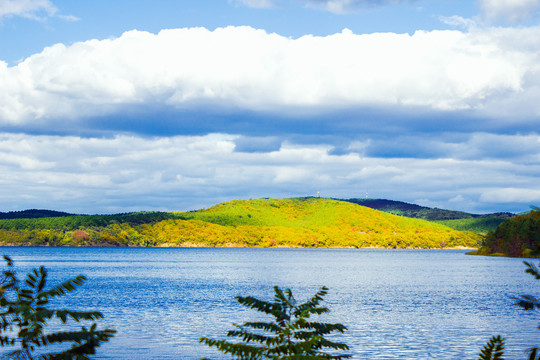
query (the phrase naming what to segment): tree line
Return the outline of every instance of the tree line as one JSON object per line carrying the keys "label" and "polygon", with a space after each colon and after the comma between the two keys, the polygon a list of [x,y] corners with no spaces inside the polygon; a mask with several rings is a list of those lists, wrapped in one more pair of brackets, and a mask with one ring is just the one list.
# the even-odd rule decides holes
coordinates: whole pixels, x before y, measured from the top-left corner
{"label": "tree line", "polygon": [[483,255],[496,255],[516,257],[536,257],[540,256],[540,209],[533,206],[533,210],[524,215],[519,215],[507,220],[499,225],[495,231],[488,232],[484,239],[479,250],[474,254]]}
{"label": "tree line", "polygon": [[206,210],[178,213],[135,213],[131,214],[72,216],[52,218],[0,220],[0,244],[11,245],[55,246],[207,246],[211,247],[228,246],[271,247],[280,246],[303,247],[346,247],[353,248],[370,247],[393,248],[443,248],[461,246],[476,247],[480,238],[476,233],[457,231],[437,223],[392,215],[349,203],[325,199],[302,198],[281,200],[273,199],[259,199],[248,201],[235,201],[217,205]]}

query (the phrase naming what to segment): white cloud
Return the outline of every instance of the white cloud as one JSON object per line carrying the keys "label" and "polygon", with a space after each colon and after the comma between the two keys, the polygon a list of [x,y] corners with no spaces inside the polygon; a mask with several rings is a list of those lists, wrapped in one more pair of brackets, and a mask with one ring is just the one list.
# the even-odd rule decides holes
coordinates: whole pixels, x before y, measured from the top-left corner
{"label": "white cloud", "polygon": [[[357,11],[361,9],[370,8],[389,5],[393,5],[401,3],[410,3],[416,0],[295,0],[304,4],[306,7],[325,10],[337,14],[343,14]],[[277,7],[280,2],[276,0],[236,0],[235,2],[254,8],[270,8]]]}
{"label": "white cloud", "polygon": [[[476,133],[468,135],[467,140],[462,143],[452,144],[443,144],[445,153],[449,154],[452,158],[467,159],[516,159],[522,162],[537,163],[540,159],[540,136],[537,134],[522,134],[506,135],[483,133]],[[435,143],[431,146],[437,146]]]}
{"label": "white cloud", "polygon": [[334,13],[338,14],[342,14],[356,11],[360,9],[381,6],[390,5],[394,5],[402,3],[410,3],[415,1],[413,0],[300,0],[303,2],[309,7],[319,8]]}
{"label": "white cloud", "polygon": [[476,29],[478,26],[477,22],[475,19],[471,19],[465,18],[461,16],[455,15],[451,16],[440,16],[439,19],[442,22],[448,25],[462,28],[469,29],[471,28]]}
{"label": "white cloud", "polygon": [[479,5],[483,16],[489,21],[500,21],[508,23],[520,23],[538,17],[540,9],[540,0],[480,0]]}
{"label": "white cloud", "polygon": [[258,111],[286,111],[290,109],[334,109],[364,106],[387,108],[391,106],[416,107],[446,111],[469,109],[487,114],[535,117],[540,114],[540,105],[537,100],[540,93],[540,27],[517,30],[500,28],[469,32],[451,31],[419,31],[412,35],[388,33],[357,35],[348,30],[326,37],[307,36],[292,39],[247,27],[228,27],[209,31],[203,28],[164,30],[157,35],[139,31],[126,32],[120,38],[76,43],[70,46],[59,44],[47,48],[12,67],[0,61],[0,124],[26,124],[64,118],[76,118],[121,112],[132,105],[171,106],[187,109],[203,105],[234,107]]}
{"label": "white cloud", "polygon": [[342,198],[363,196],[367,192],[372,196],[412,202],[419,198],[437,207],[474,211],[493,211],[508,210],[503,204],[510,202],[522,204],[516,208],[514,203],[510,210],[517,211],[526,210],[530,204],[538,203],[540,166],[537,149],[536,160],[524,155],[508,161],[487,159],[472,160],[443,158],[431,159],[366,157],[353,152],[340,155],[331,155],[332,146],[284,144],[276,151],[249,153],[236,151],[235,143],[243,139],[237,135],[214,134],[203,136],[182,136],[149,138],[134,136],[119,136],[112,138],[91,138],[0,134],[0,197],[3,211],[30,208],[52,208],[60,210],[91,213],[116,212],[135,210],[189,210],[209,206],[222,201],[262,197],[281,197],[315,195],[320,191],[323,196]]}
{"label": "white cloud", "polygon": [[47,16],[53,16],[58,10],[50,0],[0,0],[0,18],[11,16],[20,16],[35,19],[40,19],[44,14]]}
{"label": "white cloud", "polygon": [[257,8],[272,8],[276,6],[276,4],[274,0],[237,0],[236,2],[248,7]]}
{"label": "white cloud", "polygon": [[485,202],[502,203],[529,203],[530,205],[534,205],[540,203],[540,189],[536,188],[499,188],[487,190],[480,195],[480,200]]}
{"label": "white cloud", "polygon": [[462,195],[458,195],[448,200],[451,203],[460,203],[466,200],[465,199]]}

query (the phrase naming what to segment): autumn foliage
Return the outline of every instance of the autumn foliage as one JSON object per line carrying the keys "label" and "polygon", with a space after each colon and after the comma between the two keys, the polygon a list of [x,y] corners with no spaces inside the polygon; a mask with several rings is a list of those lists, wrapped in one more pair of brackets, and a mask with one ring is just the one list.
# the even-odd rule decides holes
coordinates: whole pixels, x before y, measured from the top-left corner
{"label": "autumn foliage", "polygon": [[422,248],[477,247],[478,235],[454,230],[443,225],[419,219],[413,219],[389,214],[347,202],[315,198],[296,198],[292,199],[270,199],[238,200],[220,204],[204,210],[178,213],[147,213],[145,218],[144,214],[97,216],[77,216],[60,218],[0,220],[0,243],[7,245],[72,246],[207,246],[212,247],[235,246],[262,247],[338,247]]}
{"label": "autumn foliage", "polygon": [[516,216],[500,224],[495,231],[491,231],[486,235],[481,248],[475,253],[482,255],[497,255],[517,257],[540,257],[540,209],[536,208],[525,215]]}

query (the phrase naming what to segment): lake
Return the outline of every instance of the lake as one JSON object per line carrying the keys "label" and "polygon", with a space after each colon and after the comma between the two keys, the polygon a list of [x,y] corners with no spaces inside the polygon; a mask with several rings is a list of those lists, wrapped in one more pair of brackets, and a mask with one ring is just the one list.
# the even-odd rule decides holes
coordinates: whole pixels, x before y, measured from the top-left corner
{"label": "lake", "polygon": [[477,354],[490,337],[499,334],[506,338],[506,359],[525,359],[524,349],[538,345],[540,314],[513,306],[512,296],[523,294],[540,295],[540,282],[524,272],[523,259],[473,256],[467,256],[460,250],[311,249],[205,248],[42,248],[2,247],[2,253],[13,257],[20,277],[32,268],[43,264],[49,271],[49,286],[83,273],[89,280],[76,292],[64,297],[59,306],[103,312],[105,319],[99,322],[101,328],[108,326],[118,330],[117,336],[99,349],[95,359],[173,359],[222,358],[218,352],[198,343],[198,337],[223,338],[233,322],[240,323],[257,318],[257,312],[245,309],[236,302],[235,296],[253,296],[268,300],[273,299],[273,285],[292,289],[297,301],[304,301],[324,285],[331,288],[323,303],[332,310],[323,321],[343,323],[350,330],[334,339],[349,344],[354,359],[478,359]]}

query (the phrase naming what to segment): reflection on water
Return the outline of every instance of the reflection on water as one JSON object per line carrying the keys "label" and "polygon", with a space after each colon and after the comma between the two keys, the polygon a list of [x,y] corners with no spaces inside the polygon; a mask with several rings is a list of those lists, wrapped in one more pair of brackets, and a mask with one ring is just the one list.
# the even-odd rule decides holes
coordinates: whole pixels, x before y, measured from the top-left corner
{"label": "reflection on water", "polygon": [[114,327],[118,332],[115,338],[98,350],[98,359],[196,359],[201,357],[220,358],[220,354],[198,343],[199,336],[222,338],[233,322],[241,322],[256,318],[257,314],[238,305],[233,297],[238,295],[272,299],[274,285],[292,289],[296,297],[303,301],[325,284],[331,289],[324,302],[331,310],[324,321],[344,323],[350,330],[337,338],[350,346],[355,359],[476,359],[480,349],[492,335],[501,335],[507,339],[506,359],[522,359],[526,348],[538,344],[539,312],[527,312],[513,306],[510,296],[527,293],[538,295],[538,282],[525,273],[521,259],[464,256],[464,251],[449,250],[300,249],[126,248],[6,248],[1,251],[14,259],[19,273],[42,264],[48,268],[50,285],[82,273],[90,279],[78,292],[63,299],[65,307],[100,310],[106,315],[101,325]]}

